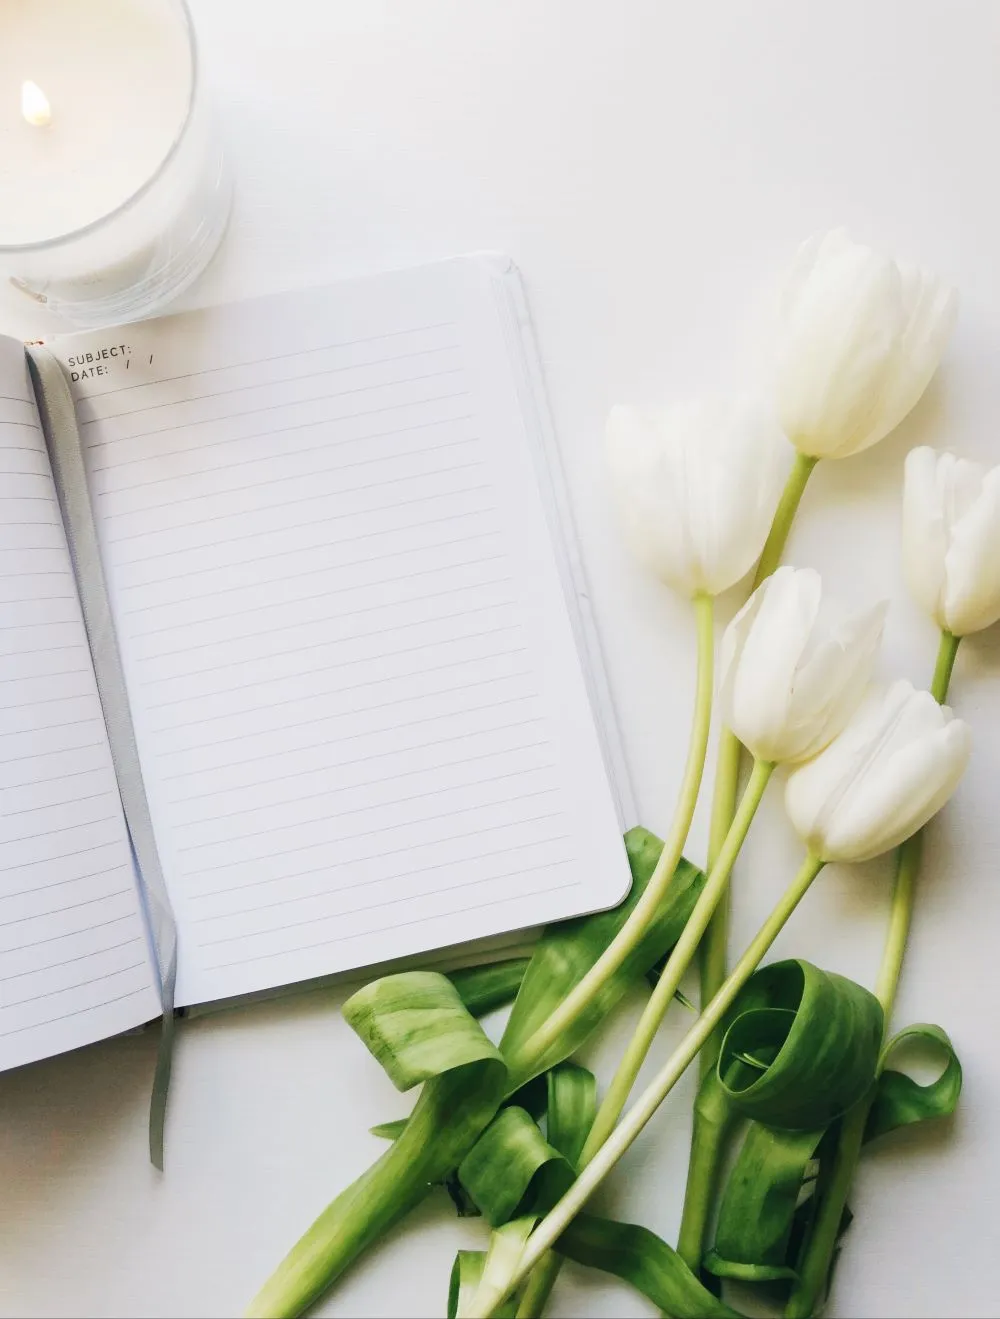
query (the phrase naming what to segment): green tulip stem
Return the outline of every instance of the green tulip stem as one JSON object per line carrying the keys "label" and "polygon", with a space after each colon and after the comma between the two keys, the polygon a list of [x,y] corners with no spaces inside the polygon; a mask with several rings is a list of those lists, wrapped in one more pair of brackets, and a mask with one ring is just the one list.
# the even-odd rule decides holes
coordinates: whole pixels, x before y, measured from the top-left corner
{"label": "green tulip stem", "polygon": [[[706,1120],[695,1108],[688,1176],[689,1193],[685,1197],[679,1243],[683,1243],[686,1262],[697,1272],[712,1199],[712,1190],[721,1153],[722,1136],[718,1129],[700,1130]],[[711,870],[721,850],[735,814],[743,748],[731,730],[724,729],[720,739],[716,765],[708,845],[708,866]],[[797,452],[782,494],[753,581],[753,590],[772,574],[780,562],[807,483],[819,459]],[[712,916],[700,949],[700,1002],[708,1003],[726,978],[728,952],[730,899],[727,885]],[[717,1060],[721,1039],[717,1031],[701,1051],[699,1062],[701,1077],[711,1072]]]}
{"label": "green tulip stem", "polygon": [[687,1035],[558,1203],[534,1229],[515,1267],[502,1282],[480,1291],[470,1309],[468,1319],[487,1319],[548,1251],[636,1139],[722,1019],[823,867],[824,861],[808,853],[800,869],[727,978]]}
{"label": "green tulip stem", "polygon": [[685,845],[699,794],[707,751],[712,705],[714,636],[714,601],[702,593],[694,598],[697,633],[697,671],[694,709],[685,768],[673,819],[653,874],[625,924],[603,953],[562,1002],[517,1051],[507,1058],[510,1075],[520,1076],[531,1071],[587,1006],[604,983],[622,964],[639,942],[667,892]]}
{"label": "green tulip stem", "polygon": [[685,973],[697,952],[698,945],[725,890],[733,867],[774,769],[773,763],[756,761],[746,789],[724,843],[689,919],[662,972],[598,1111],[581,1155],[581,1163],[584,1167],[594,1156],[614,1129],[655,1036]]}
{"label": "green tulip stem", "polygon": [[[780,563],[792,525],[809,479],[818,461],[815,457],[797,452],[783,491],[753,579],[753,590],[773,573]],[[708,852],[708,867],[713,866],[726,838],[736,810],[742,748],[734,734],[726,728],[720,739],[713,793]],[[700,975],[702,1004],[709,1001],[726,977],[729,923],[728,894],[724,894],[709,925],[701,950]],[[701,1055],[702,1076],[713,1067],[718,1048],[709,1045]]]}
{"label": "green tulip stem", "polygon": [[[815,1311],[827,1287],[847,1200],[860,1156],[868,1115],[875,1095],[873,1090],[844,1117],[831,1168],[831,1173],[800,1258],[797,1281],[792,1288],[784,1314],[790,1319],[808,1319]],[[898,848],[888,930],[875,990],[884,1012],[884,1039],[888,1037],[914,906],[916,884],[920,868],[924,830],[916,832]],[[930,692],[940,704],[945,702],[961,638],[943,630]]]}

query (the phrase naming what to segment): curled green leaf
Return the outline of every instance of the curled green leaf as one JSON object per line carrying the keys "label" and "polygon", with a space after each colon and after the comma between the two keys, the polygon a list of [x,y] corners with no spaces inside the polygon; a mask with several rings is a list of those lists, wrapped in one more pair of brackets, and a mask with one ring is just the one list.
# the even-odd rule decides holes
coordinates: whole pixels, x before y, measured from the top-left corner
{"label": "curled green leaf", "polygon": [[717,1072],[735,1111],[777,1128],[804,1130],[821,1128],[859,1100],[874,1082],[881,1043],[882,1011],[877,999],[863,986],[800,960],[789,960],[767,966],[754,973],[734,1007],[734,1015],[724,1037]]}
{"label": "curled green leaf", "polygon": [[666,1242],[644,1227],[586,1215],[579,1215],[559,1238],[555,1248],[558,1253],[580,1264],[612,1274],[632,1286],[672,1319],[739,1319],[738,1314],[710,1292],[694,1275],[676,1252]]}
{"label": "curled green leaf", "polygon": [[399,1090],[404,1091],[444,1072],[475,1062],[502,1062],[495,1047],[469,1012],[452,981],[437,972],[407,972],[378,979],[360,989],[345,1002],[342,1010],[345,1018]]}
{"label": "curled green leaf", "polygon": [[574,1172],[563,1155],[549,1144],[530,1115],[520,1107],[511,1105],[500,1111],[459,1165],[459,1179],[480,1211],[493,1227],[498,1227],[515,1217],[532,1212],[544,1212],[563,1194],[573,1180]]}
{"label": "curled green leaf", "polygon": [[728,1179],[721,1204],[714,1247],[705,1255],[704,1266],[717,1276],[755,1282],[794,1278],[789,1249],[796,1211],[824,1130],[776,1130],[752,1121]]}
{"label": "curled green leaf", "polygon": [[923,1086],[901,1071],[883,1068],[879,1075],[875,1094],[865,1127],[865,1140],[869,1141],[903,1126],[950,1115],[955,1111],[962,1087],[962,1068],[951,1041],[942,1028],[928,1024],[914,1024],[902,1030],[886,1044],[882,1057],[883,1065],[903,1043],[915,1041],[930,1045],[943,1059],[944,1065],[937,1079]]}

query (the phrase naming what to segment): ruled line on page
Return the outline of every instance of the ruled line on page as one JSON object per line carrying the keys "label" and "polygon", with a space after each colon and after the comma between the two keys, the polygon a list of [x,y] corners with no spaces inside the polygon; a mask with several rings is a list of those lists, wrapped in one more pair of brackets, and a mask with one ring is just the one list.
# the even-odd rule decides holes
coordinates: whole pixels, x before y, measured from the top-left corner
{"label": "ruled line on page", "polygon": [[[487,482],[434,494],[421,496],[374,507],[328,515],[323,520],[324,524],[396,509],[475,492],[490,488]],[[129,542],[150,535],[162,535],[166,532],[186,531],[221,522],[227,522],[247,517],[246,510],[235,510],[181,524],[175,527],[133,533],[123,536],[108,538],[109,543],[116,544]],[[290,509],[319,500],[329,502],[330,496],[327,491],[317,495],[305,496],[270,504],[258,512]],[[203,549],[209,547],[198,545],[183,548]],[[358,492],[346,489],[345,494]]]}
{"label": "ruled line on page", "polygon": [[[461,838],[520,827],[527,823],[559,817],[563,813],[556,811],[544,815],[518,819],[487,827],[480,826],[472,831],[428,840],[421,843],[411,843],[399,849],[384,849],[379,847],[379,858],[399,852],[412,852],[424,847],[436,846],[441,843],[455,841]],[[259,854],[253,859],[257,862],[314,850],[322,844],[312,843],[289,849],[280,849],[276,852]],[[246,868],[246,860],[240,860],[209,866],[199,866],[200,875],[240,866]],[[338,837],[335,841],[339,844],[360,838],[381,835],[382,829],[378,828]],[[449,818],[452,813],[446,812],[438,817],[424,817],[421,823]]]}
{"label": "ruled line on page", "polygon": [[68,1012],[64,1012],[51,1017],[12,1029],[0,1030],[0,1038],[7,1037],[57,1022],[61,1022],[133,998],[141,996],[148,997],[148,989],[146,985],[125,994],[117,996],[83,1008]]}
{"label": "ruled line on page", "polygon": [[[465,609],[367,631],[351,633],[349,637],[324,640],[309,646],[295,647],[283,652],[268,652],[266,658],[272,658],[285,654],[302,652],[347,641],[352,641],[397,632],[414,627],[425,626],[429,623],[445,621],[504,608],[515,602],[509,600],[501,600],[471,609]],[[208,642],[138,657],[142,662],[154,662],[180,655],[188,655],[192,649],[208,649],[220,643]],[[239,634],[230,640],[248,641],[273,634],[273,629],[264,629],[257,632]],[[180,676],[191,676],[190,672]],[[308,625],[304,623],[296,626]]]}
{"label": "ruled line on page", "polygon": [[[416,820],[406,820],[395,823],[382,823],[378,828],[337,835],[334,839],[326,839],[269,854],[258,854],[253,860],[265,860],[272,856],[287,856],[331,842],[338,844],[411,827],[417,822],[421,825],[475,812],[482,812],[497,806],[513,804],[560,792],[557,786],[512,795],[420,817]],[[231,842],[241,842],[284,832],[297,830],[308,824],[329,823],[329,816],[324,814],[313,818],[289,824],[276,825],[246,833],[235,834],[232,839],[222,842],[212,840],[195,843],[178,849],[179,853],[203,851],[212,847],[229,846]],[[382,808],[377,804],[338,813],[337,817],[368,812]],[[206,867],[202,871],[246,864],[245,860],[224,863],[222,867]],[[522,822],[515,820],[501,827],[515,827]]]}
{"label": "ruled line on page", "polygon": [[[223,371],[263,365],[276,361],[303,356],[310,353],[329,351],[355,346],[359,344],[439,329],[450,329],[455,327],[455,321],[443,321],[420,326],[398,329],[371,336],[285,352],[234,363],[228,363],[193,371],[117,387],[80,400],[84,404],[92,406],[99,400],[112,397],[138,389],[164,385],[186,379],[200,378]],[[112,418],[100,417],[93,420],[106,420]]]}
{"label": "ruled line on page", "polygon": [[81,876],[76,876],[35,886],[31,888],[16,890],[10,892],[0,893],[0,901],[4,901],[29,894],[45,891],[49,889],[85,881],[100,876],[107,876],[109,872],[103,867],[97,870],[90,871]]}
{"label": "ruled line on page", "polygon": [[[408,670],[399,673],[331,689],[330,692],[353,691],[460,667],[470,664],[477,664],[508,656],[526,653],[527,648],[522,646],[498,651],[492,651],[483,656],[471,657],[448,661],[443,664]],[[210,699],[221,694],[229,695],[233,693],[252,689],[260,686],[260,678],[246,683],[233,684],[204,693],[199,693],[148,705],[150,711],[167,708],[194,700]],[[296,681],[302,678],[328,674],[333,666],[322,665],[309,669],[295,669],[284,675],[275,675],[272,680],[278,682]],[[365,660],[343,662],[338,667],[345,667],[351,664],[371,663]],[[388,657],[381,653],[377,658],[382,659]]]}
{"label": "ruled line on page", "polygon": [[[49,963],[22,971],[0,977],[0,983],[46,973],[82,961],[90,960],[93,956],[94,952],[87,952],[59,962]],[[132,945],[136,942],[134,935],[115,944],[103,946],[96,951],[100,953],[112,952]]]}
{"label": "ruled line on page", "polygon": [[[492,675],[487,678],[423,692],[417,697],[410,693],[402,697],[369,705],[353,705],[348,710],[331,712],[327,718],[347,718],[435,697],[449,695],[486,686],[491,686],[510,680],[533,676],[533,669],[525,669],[510,674]],[[251,705],[243,708],[214,715],[198,717],[185,723],[182,728],[202,727],[210,723],[238,717],[245,714],[255,714],[314,700],[318,696],[349,694],[354,689],[349,687],[291,697]],[[166,731],[172,725],[165,725],[153,731]],[[530,699],[529,695],[521,699]]]}
{"label": "ruled line on page", "polygon": [[[438,568],[405,574],[373,583],[364,582],[354,585],[324,590],[306,595],[288,596],[281,599],[225,612],[215,612],[207,617],[187,621],[186,626],[192,627],[257,614],[265,614],[269,609],[285,607],[290,604],[309,604],[351,591],[369,590],[372,586],[402,584],[417,577],[440,573],[448,570]],[[337,621],[403,605],[407,605],[509,582],[512,577],[506,576],[471,582],[416,596],[408,596],[398,601],[388,601],[354,610],[338,612]],[[134,634],[137,640],[169,632],[176,632],[177,624],[173,623],[144,631],[138,631]],[[493,556],[492,560],[471,561],[471,564],[494,561],[504,556]],[[471,566],[466,562],[455,567]]]}
{"label": "ruled line on page", "polygon": [[[529,694],[524,696],[520,695],[453,711],[425,716],[412,720],[395,722],[381,729],[367,729],[351,734],[337,736],[335,740],[337,744],[370,737],[381,732],[395,732],[401,729],[447,720],[530,700],[537,694]],[[173,750],[163,750],[163,755],[186,755],[206,748],[246,741],[257,736],[254,732],[244,732],[228,737]],[[319,720],[313,719],[282,725],[282,731],[294,730],[301,727],[318,726],[341,716],[331,715]]]}
{"label": "ruled line on page", "polygon": [[[331,545],[350,543],[387,535],[395,535],[402,531],[476,518],[481,518],[495,511],[495,506],[487,505],[458,513],[367,532],[359,532],[325,543]],[[167,551],[156,552],[135,558],[121,561],[121,566],[127,568],[139,563],[158,561],[179,554],[188,554],[216,549],[248,540],[259,541],[268,535],[286,534],[282,529],[268,532],[254,531],[202,546],[179,546]],[[296,522],[296,530],[300,531],[303,527],[322,526],[327,525],[327,519],[322,517]]]}
{"label": "ruled line on page", "polygon": [[[134,558],[121,561],[121,566],[128,567],[141,563],[156,561],[179,554],[201,553],[248,540],[258,541],[269,535],[286,534],[283,529],[264,532],[257,530],[203,545],[187,546],[177,546],[170,550],[150,553]],[[328,541],[327,544],[350,543],[387,535],[394,535],[403,530],[483,517],[495,511],[495,506],[488,505],[458,513],[429,519],[416,523],[351,534],[338,541]],[[296,531],[305,526],[326,526],[329,519],[321,516],[314,519],[296,522]],[[375,512],[387,511],[385,507],[364,511],[365,515]],[[404,504],[386,506],[389,509],[405,506]]]}
{"label": "ruled line on page", "polygon": [[461,880],[456,884],[448,885],[412,894],[398,894],[391,898],[336,911],[331,914],[269,927],[265,930],[245,932],[200,942],[199,946],[205,948],[250,939],[262,934],[274,934],[306,926],[313,927],[334,920],[395,904],[402,904],[454,892],[458,889],[468,889],[518,876],[523,876],[550,870],[575,863],[575,857],[549,861],[541,865],[471,880]]}
{"label": "ruled line on page", "polygon": [[[245,966],[248,962],[264,960],[274,957],[298,954],[311,949],[366,936],[379,931],[382,927],[377,926],[368,929],[343,934],[311,944],[300,944],[291,949],[280,949],[265,953],[242,956],[234,962],[218,963],[205,967],[209,971],[218,970],[233,966]],[[505,897],[460,908],[451,908],[448,916],[510,903],[513,899]],[[430,921],[446,919],[441,913],[434,913],[404,921],[394,920],[391,925],[392,930]],[[576,887],[577,880],[532,891],[534,897]]]}
{"label": "ruled line on page", "polygon": [[[151,430],[131,430],[128,435],[96,441],[95,449],[122,442],[126,442],[220,421],[227,421],[339,398],[343,398],[413,383],[420,383],[462,373],[460,366],[398,377],[388,381],[370,383],[299,398],[284,399],[275,403],[224,413],[220,417],[194,418],[180,420],[165,427]],[[252,383],[238,391],[242,396],[260,390],[270,390],[287,383],[294,383],[297,378],[292,377],[272,382]],[[175,409],[202,402],[213,402],[219,395],[211,393],[192,397],[171,400],[170,405]],[[148,409],[138,409],[133,412],[119,415],[145,415]],[[312,378],[326,379],[330,373],[324,372]],[[113,421],[115,417],[104,417],[103,422]]]}
{"label": "ruled line on page", "polygon": [[[480,436],[469,436],[414,450],[407,450],[400,454],[385,455],[308,470],[308,475],[329,474],[382,463],[397,457],[412,458],[480,442]],[[118,494],[131,494],[138,490],[178,481],[183,479],[183,475],[172,473],[126,486],[110,487],[96,492],[100,500]],[[273,453],[245,459],[212,468],[202,468],[199,475],[222,473],[228,477],[233,470],[276,461]],[[318,445],[295,451],[286,451],[282,457],[296,456],[320,452],[329,446]],[[270,479],[265,483],[270,485],[280,481],[302,479],[303,473],[297,473],[286,477]],[[257,489],[257,483],[237,487],[227,482],[226,491]],[[161,505],[148,506],[144,508],[157,508]],[[396,430],[386,434],[397,435]]]}
{"label": "ruled line on page", "polygon": [[[160,409],[199,401],[203,399],[213,399],[236,393],[243,394],[254,388],[263,388],[336,374],[348,371],[362,370],[418,357],[455,350],[461,347],[457,342],[430,347],[388,357],[372,359],[358,363],[353,363],[265,381],[249,385],[244,384],[199,395],[190,395],[158,403],[147,404],[137,409],[106,414],[83,421],[81,425],[91,425],[98,421],[105,422]],[[129,388],[144,387],[140,385]]]}
{"label": "ruled line on page", "polygon": [[[209,570],[202,568],[136,583],[122,583],[120,589],[124,591],[145,590],[152,586],[157,586],[195,577],[203,578],[208,571],[221,572],[240,567],[257,566],[262,562],[271,562],[279,559],[311,552],[321,548],[333,548],[345,544],[351,544],[364,537],[354,537],[270,553],[262,560],[256,556],[231,562]],[[341,561],[328,567],[343,569],[396,558],[499,536],[499,529],[479,531],[444,541],[436,541],[402,550],[396,549],[359,559]],[[187,592],[179,599],[183,602],[207,598],[226,592],[230,588],[222,588],[218,592],[214,590],[199,593]],[[163,603],[158,603],[121,610],[124,616],[161,609]],[[410,530],[453,520],[449,518],[411,524],[392,530]],[[475,515],[470,513],[459,515],[463,518]],[[231,589],[246,589],[242,586]]]}
{"label": "ruled line on page", "polygon": [[[513,723],[506,723],[484,730],[465,731],[451,736],[413,745],[402,749],[395,749],[373,753],[346,761],[331,762],[335,768],[346,767],[396,756],[413,751],[465,740],[492,732],[504,731],[508,729],[543,722],[542,717],[538,716]],[[211,769],[226,769],[257,763],[261,760],[278,760],[283,755],[296,755],[306,750],[328,745],[329,740],[325,737],[315,743],[300,744],[286,752],[271,752],[224,763]],[[187,778],[198,772],[186,770],[173,775],[165,776],[165,780]],[[461,711],[463,715],[471,711]]]}
{"label": "ruled line on page", "polygon": [[50,990],[18,1000],[12,1000],[5,1003],[0,1003],[0,1012],[9,1009],[74,991],[89,985],[113,979],[146,966],[144,960],[139,960],[123,968],[113,971],[105,972],[99,975],[75,982],[68,986]]}
{"label": "ruled line on page", "polygon": [[[181,430],[186,431],[195,426],[217,425],[221,422],[261,415],[277,409],[303,405],[307,403],[324,402],[353,393],[372,392],[374,386],[366,386],[361,389],[343,391],[324,396],[317,396],[296,404],[287,402],[270,406],[250,409],[216,418],[180,422],[167,426],[95,442],[94,449],[106,449],[114,445],[150,438]],[[348,419],[354,420],[359,416],[370,416],[420,406],[426,402],[441,402],[469,396],[467,390],[456,390],[430,396],[426,398],[406,400],[356,412],[340,414],[324,419],[326,424],[333,421]],[[414,383],[434,376],[413,377],[413,382],[404,381],[399,383]],[[455,374],[456,371],[436,373],[441,376]],[[264,434],[278,434],[274,429],[268,429]]]}
{"label": "ruled line on page", "polygon": [[[464,781],[458,784],[400,797],[387,799],[363,806],[338,809],[336,815],[338,821],[349,816],[446,795],[453,792],[550,771],[554,768],[554,763],[550,762],[541,766],[522,767],[506,773]],[[420,816],[418,823],[424,823],[427,819],[448,818],[452,815],[522,800],[559,790],[554,787],[519,796],[489,800],[446,813],[442,816]],[[328,812],[319,815],[264,829],[236,834],[234,840],[242,842],[248,839],[329,820]],[[357,785],[352,784],[280,803],[280,805],[297,805],[304,801],[324,800],[347,791],[357,790]],[[189,828],[200,823],[214,824],[224,819],[233,819],[246,814],[259,815],[259,809],[217,816],[201,821],[188,821]],[[219,845],[216,839],[190,845],[180,851],[195,851]],[[408,828],[414,821],[404,821],[386,828]]]}
{"label": "ruled line on page", "polygon": [[[193,901],[198,901],[277,883],[283,883],[323,872],[327,867],[316,867],[308,870],[281,874],[245,885],[241,884],[213,890],[201,891],[191,895]],[[567,840],[572,837],[568,832],[505,847],[492,848],[486,852],[467,854],[457,861],[446,863],[458,865],[544,846],[550,843]],[[433,864],[368,881],[369,884],[388,882],[397,882],[437,870],[442,864],[436,860]],[[354,860],[334,864],[331,869],[340,869],[357,865]],[[283,899],[274,904],[266,904],[260,910],[274,905],[282,905]],[[461,834],[458,839],[475,836],[474,834]],[[398,854],[409,849],[398,849]]]}
{"label": "ruled line on page", "polygon": [[[95,475],[107,471],[117,471],[136,464],[158,461],[192,453],[196,447],[200,457],[207,451],[215,450],[224,446],[244,444],[248,441],[268,438],[330,425],[346,420],[356,420],[356,414],[346,414],[342,417],[329,418],[297,424],[284,425],[278,430],[271,428],[241,436],[215,441],[206,441],[194,446],[126,459],[122,459],[103,465],[92,465],[89,470]],[[436,418],[410,425],[331,440],[325,435],[322,442],[332,448],[383,438],[474,419],[475,413],[465,413],[441,418]],[[285,451],[291,456],[314,452],[318,445],[311,445],[302,449]],[[209,471],[224,470],[229,467],[227,463],[217,468],[204,469]]]}
{"label": "ruled line on page", "polygon": [[[388,775],[381,774],[369,779],[354,779],[351,784],[342,788],[325,790],[311,796],[324,796],[331,792],[345,791],[365,786],[378,785],[416,776],[424,776],[440,769],[455,768],[482,761],[515,754],[520,751],[537,749],[551,745],[547,738],[538,741],[518,744],[512,747],[506,747],[468,757],[461,757]],[[357,761],[334,762],[319,769],[299,770],[288,774],[274,776],[241,784],[236,788],[221,789],[209,794],[197,793],[185,798],[173,798],[174,804],[190,801],[202,801],[208,797],[222,793],[244,792],[254,787],[268,786],[278,782],[287,782],[293,779],[325,773],[332,769],[339,769],[353,766]],[[227,813],[214,812],[203,819],[213,821],[251,812],[256,808],[247,808]],[[297,796],[292,799],[296,802],[310,800],[310,796]],[[373,758],[380,759],[387,753],[383,753]],[[400,752],[394,751],[393,756],[399,756]],[[202,822],[192,819],[191,824]]]}

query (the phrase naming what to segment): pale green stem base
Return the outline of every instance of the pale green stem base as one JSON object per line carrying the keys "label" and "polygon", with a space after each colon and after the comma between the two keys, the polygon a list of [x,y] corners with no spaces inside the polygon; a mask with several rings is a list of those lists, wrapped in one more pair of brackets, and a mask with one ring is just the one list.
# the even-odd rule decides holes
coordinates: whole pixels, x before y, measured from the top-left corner
{"label": "pale green stem base", "polygon": [[601,956],[551,1015],[507,1061],[511,1075],[520,1075],[531,1070],[588,1005],[596,992],[622,964],[641,939],[666,894],[686,843],[698,797],[706,758],[711,715],[714,636],[713,625],[714,601],[703,594],[694,599],[698,642],[698,667],[694,714],[685,769],[674,817],[652,876],[629,918]]}
{"label": "pale green stem base", "polygon": [[824,862],[808,854],[801,869],[745,951],[732,972],[683,1041],[556,1206],[533,1231],[516,1269],[511,1273],[502,1291],[499,1285],[487,1295],[476,1297],[467,1319],[488,1319],[496,1307],[514,1290],[552,1246],[650,1120],[734,1001],[821,869]]}
{"label": "pale green stem base", "polygon": [[[874,1090],[844,1117],[829,1179],[800,1259],[797,1278],[784,1312],[788,1319],[808,1319],[821,1303],[832,1265],[844,1211],[860,1156],[868,1116],[874,1097]],[[919,831],[898,848],[888,931],[875,990],[884,1012],[884,1038],[888,1037],[914,906],[915,890],[921,862],[923,831]],[[942,631],[931,691],[940,704],[946,699],[960,638]]]}

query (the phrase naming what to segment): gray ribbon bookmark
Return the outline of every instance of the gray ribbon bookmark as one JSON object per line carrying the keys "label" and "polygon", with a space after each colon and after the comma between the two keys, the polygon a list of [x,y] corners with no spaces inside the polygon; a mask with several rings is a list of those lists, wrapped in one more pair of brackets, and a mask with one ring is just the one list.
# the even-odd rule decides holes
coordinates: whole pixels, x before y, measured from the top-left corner
{"label": "gray ribbon bookmark", "polygon": [[172,1059],[177,940],[175,924],[154,837],[99,548],[73,399],[62,365],[48,349],[32,345],[26,350],[67,536],[120,793],[140,879],[141,893],[159,967],[163,1018],[151,1100],[149,1127],[150,1159],[157,1168],[163,1170],[164,1124]]}

